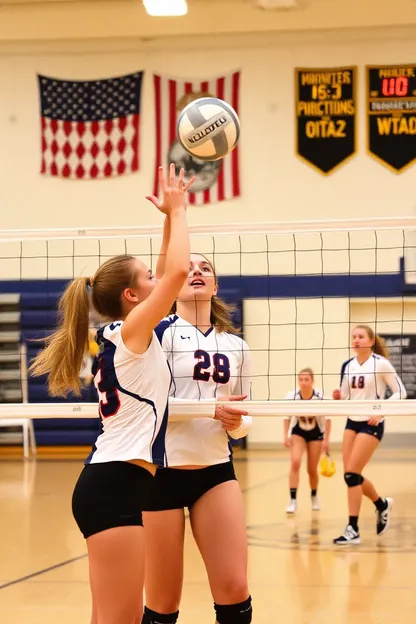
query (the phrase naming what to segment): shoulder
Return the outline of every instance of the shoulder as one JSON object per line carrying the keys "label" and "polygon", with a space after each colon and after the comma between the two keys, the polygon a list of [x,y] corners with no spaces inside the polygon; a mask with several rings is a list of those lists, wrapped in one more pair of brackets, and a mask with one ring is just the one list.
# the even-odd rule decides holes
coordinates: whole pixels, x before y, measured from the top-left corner
{"label": "shoulder", "polygon": [[166,331],[167,330],[174,325],[179,318],[178,315],[174,314],[170,315],[161,321],[156,327],[154,331],[161,344]]}
{"label": "shoulder", "polygon": [[323,394],[318,390],[314,388],[313,390],[313,394],[312,398],[322,400],[323,398]]}
{"label": "shoulder", "polygon": [[243,352],[247,352],[250,351],[250,348],[245,340],[241,337],[239,335],[227,332],[218,332],[217,330],[216,335],[224,344],[228,344],[233,349],[237,349]]}
{"label": "shoulder", "polygon": [[121,336],[121,328],[123,324],[123,321],[115,321],[111,323],[100,328],[97,332],[97,341],[99,345],[104,340],[108,340],[116,345],[119,341]]}
{"label": "shoulder", "polygon": [[298,398],[298,391],[294,390],[288,393],[286,397],[286,400],[294,400]]}
{"label": "shoulder", "polygon": [[393,370],[393,367],[390,361],[386,358],[382,356],[377,354],[373,354],[373,356],[377,369],[383,371],[388,371]]}
{"label": "shoulder", "polygon": [[356,359],[355,357],[353,358],[351,358],[345,361],[344,362],[341,367],[341,374],[345,373],[349,367],[350,369],[351,365],[353,365]]}

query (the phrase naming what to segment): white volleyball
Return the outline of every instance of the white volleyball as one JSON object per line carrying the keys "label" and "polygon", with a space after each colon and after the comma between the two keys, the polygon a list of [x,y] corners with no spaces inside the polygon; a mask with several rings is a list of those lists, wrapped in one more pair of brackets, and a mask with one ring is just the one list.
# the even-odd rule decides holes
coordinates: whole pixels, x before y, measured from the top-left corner
{"label": "white volleyball", "polygon": [[214,161],[223,158],[234,149],[238,142],[240,134],[240,121],[234,109],[227,103],[217,98],[211,97],[205,97],[193,101],[184,108],[179,116],[177,124],[177,132],[180,143],[192,156],[205,161]]}

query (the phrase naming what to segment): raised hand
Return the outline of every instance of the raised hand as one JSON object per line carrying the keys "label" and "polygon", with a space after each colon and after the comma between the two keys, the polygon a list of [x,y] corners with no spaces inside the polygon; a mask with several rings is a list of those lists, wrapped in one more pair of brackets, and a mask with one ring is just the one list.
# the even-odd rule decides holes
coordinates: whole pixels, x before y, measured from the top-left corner
{"label": "raised hand", "polygon": [[170,166],[168,180],[166,180],[166,176],[163,167],[159,167],[159,178],[160,186],[163,195],[162,200],[154,196],[147,196],[146,198],[154,204],[163,214],[168,215],[173,211],[179,208],[186,208],[186,193],[196,179],[194,175],[185,185],[184,177],[185,172],[182,167],[178,177],[176,177],[175,166],[172,162]]}

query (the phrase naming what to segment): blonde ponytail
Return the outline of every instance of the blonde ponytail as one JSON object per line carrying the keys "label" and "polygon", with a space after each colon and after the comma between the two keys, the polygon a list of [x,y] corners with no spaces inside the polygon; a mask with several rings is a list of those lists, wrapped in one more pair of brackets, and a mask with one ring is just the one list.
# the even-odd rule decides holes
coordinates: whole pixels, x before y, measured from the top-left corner
{"label": "blonde ponytail", "polygon": [[211,309],[210,322],[214,325],[218,332],[226,332],[232,334],[239,334],[240,330],[233,325],[232,314],[236,308],[234,305],[228,304],[220,298],[215,295],[211,299]]}
{"label": "blonde ponytail", "polygon": [[136,257],[126,254],[110,258],[100,266],[93,278],[77,278],[70,283],[59,302],[59,320],[58,329],[46,339],[46,348],[39,352],[29,370],[34,376],[48,375],[49,392],[53,396],[65,396],[71,391],[79,396],[82,385],[80,375],[83,357],[88,352],[90,300],[89,290],[91,290],[91,301],[94,308],[103,320],[121,320],[123,316],[122,293],[127,288],[138,288],[138,269]]}
{"label": "blonde ponytail", "polygon": [[48,383],[50,396],[65,396],[71,391],[79,396],[82,384],[80,374],[83,358],[88,349],[89,310],[90,304],[86,278],[79,278],[72,281],[65,291],[59,302],[59,322],[58,329],[46,339],[46,347],[39,352],[29,370],[34,376],[48,375]]}

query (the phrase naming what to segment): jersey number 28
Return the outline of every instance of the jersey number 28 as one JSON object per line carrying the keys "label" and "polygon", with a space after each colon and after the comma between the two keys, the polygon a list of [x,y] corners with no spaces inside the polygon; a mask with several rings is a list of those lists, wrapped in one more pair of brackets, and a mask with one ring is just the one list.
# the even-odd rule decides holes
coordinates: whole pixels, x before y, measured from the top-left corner
{"label": "jersey number 28", "polygon": [[224,354],[216,353],[212,355],[212,365],[210,354],[203,350],[196,350],[194,356],[198,361],[194,368],[193,379],[195,380],[208,382],[210,378],[210,372],[207,370],[213,366],[212,378],[214,382],[224,384],[228,383],[230,378],[230,365],[228,357]]}

